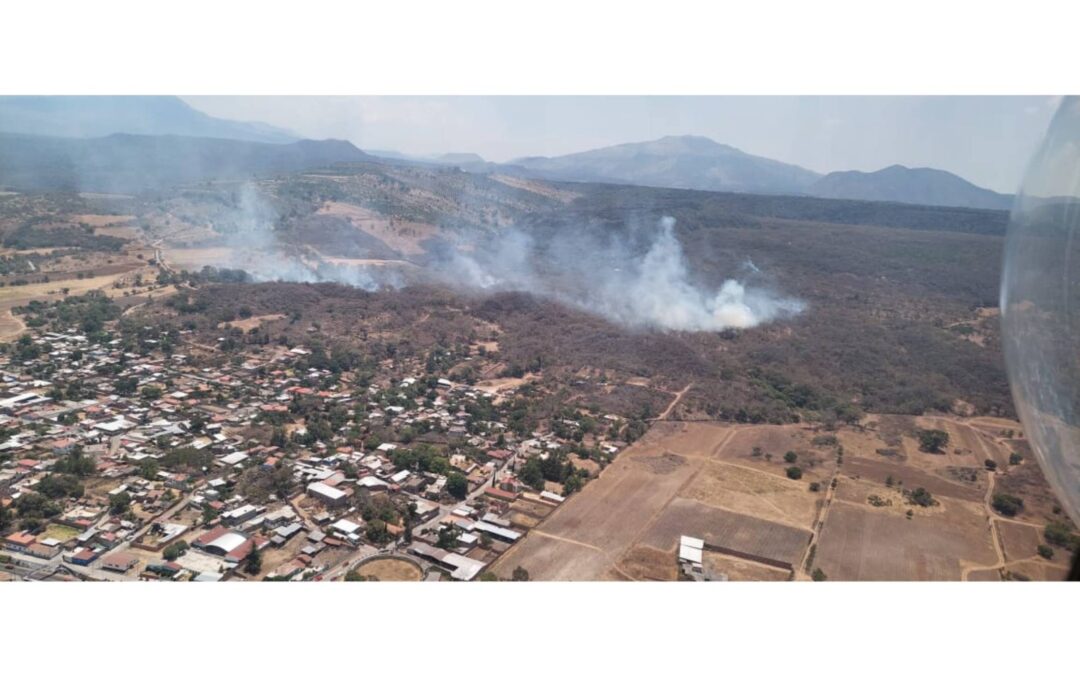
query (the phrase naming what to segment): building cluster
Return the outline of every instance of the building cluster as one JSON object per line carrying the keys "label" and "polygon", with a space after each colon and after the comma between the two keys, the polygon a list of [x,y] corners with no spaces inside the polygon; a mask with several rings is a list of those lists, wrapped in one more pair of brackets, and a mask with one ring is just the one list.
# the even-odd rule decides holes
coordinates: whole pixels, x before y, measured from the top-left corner
{"label": "building cluster", "polygon": [[[4,562],[26,576],[61,567],[81,578],[106,579],[132,578],[213,581],[232,578],[339,579],[366,557],[392,554],[411,557],[433,576],[470,580],[564,500],[556,485],[530,489],[517,478],[522,462],[559,450],[559,440],[552,433],[513,434],[492,404],[492,392],[421,375],[361,385],[349,377],[310,366],[308,349],[262,344],[224,363],[206,367],[199,352],[209,347],[181,341],[176,349],[157,349],[157,339],[141,337],[136,344],[121,338],[96,344],[78,329],[62,332],[29,331],[19,347],[0,355],[0,536]],[[467,410],[489,410],[481,421]]]}

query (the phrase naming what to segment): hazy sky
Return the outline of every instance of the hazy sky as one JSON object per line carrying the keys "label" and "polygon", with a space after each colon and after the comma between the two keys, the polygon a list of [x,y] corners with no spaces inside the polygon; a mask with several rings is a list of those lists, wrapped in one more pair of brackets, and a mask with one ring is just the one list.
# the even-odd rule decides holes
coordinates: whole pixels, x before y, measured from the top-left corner
{"label": "hazy sky", "polygon": [[266,122],[311,138],[344,138],[363,149],[392,150],[417,155],[472,151],[497,162],[528,155],[558,155],[619,143],[654,139],[665,135],[700,134],[749,152],[824,172],[849,169],[876,170],[892,164],[947,169],[981,186],[1014,193],[1028,159],[1034,151],[1056,107],[1056,97],[499,97],[183,97],[193,106],[217,117]]}

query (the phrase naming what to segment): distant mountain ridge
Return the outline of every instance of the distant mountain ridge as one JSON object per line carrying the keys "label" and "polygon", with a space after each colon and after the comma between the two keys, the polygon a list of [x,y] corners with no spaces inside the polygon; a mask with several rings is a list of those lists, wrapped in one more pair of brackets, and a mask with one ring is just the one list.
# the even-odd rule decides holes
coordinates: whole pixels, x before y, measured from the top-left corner
{"label": "distant mountain ridge", "polygon": [[96,138],[65,138],[0,133],[0,184],[19,189],[132,193],[209,180],[239,179],[308,170],[340,163],[372,161],[371,157],[345,140],[300,140],[286,145],[214,138],[117,134]]}
{"label": "distant mountain ridge", "polygon": [[798,166],[752,155],[701,136],[668,136],[652,141],[622,144],[556,157],[528,157],[506,163],[525,170],[536,177],[581,182],[614,182],[647,186],[722,191],[799,194],[821,175]]}
{"label": "distant mountain ridge", "polygon": [[929,205],[1007,210],[1011,207],[1013,196],[999,193],[979,187],[956,175],[946,171],[928,168],[909,168],[898,164],[874,172],[842,171],[830,173],[808,187],[807,193],[814,196],[826,198],[900,202]]}
{"label": "distant mountain ridge", "polygon": [[701,136],[668,136],[653,141],[623,144],[555,157],[526,157],[499,165],[461,165],[466,170],[505,172],[558,181],[597,182],[728,192],[801,195],[850,200],[883,201],[940,206],[1006,210],[1010,208],[1013,197],[979,187],[954,174],[942,170],[894,165],[876,172],[840,171],[822,175],[798,166],[750,154]]}
{"label": "distant mountain ridge", "polygon": [[259,122],[245,122],[216,118],[197,110],[176,96],[0,96],[0,132],[79,138],[94,138],[119,133],[147,135],[175,135],[275,143],[290,143],[299,140],[297,134]]}

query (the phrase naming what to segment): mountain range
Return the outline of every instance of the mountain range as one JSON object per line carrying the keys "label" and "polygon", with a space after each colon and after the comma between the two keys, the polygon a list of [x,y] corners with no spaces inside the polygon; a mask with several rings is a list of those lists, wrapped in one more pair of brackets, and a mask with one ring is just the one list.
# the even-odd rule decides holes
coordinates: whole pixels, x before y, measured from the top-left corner
{"label": "mountain range", "polygon": [[321,141],[301,140],[286,144],[170,135],[151,135],[115,134],[97,138],[68,138],[0,133],[0,185],[29,190],[65,190],[91,192],[132,193],[209,180],[240,179],[306,170],[346,162],[371,161],[371,157],[346,141],[328,140]]}
{"label": "mountain range", "polygon": [[300,140],[297,134],[259,122],[244,122],[216,118],[195,109],[176,96],[0,96],[0,131],[34,135],[87,138],[105,136],[116,133],[147,135],[174,135],[239,140],[270,143],[288,143]]}
{"label": "mountain range", "polygon": [[895,165],[875,172],[843,171],[822,175],[799,166],[749,154],[700,136],[669,136],[654,141],[624,144],[551,158],[536,157],[513,160],[508,165],[549,180],[626,183],[646,186],[714,191],[804,195],[826,198],[897,202],[941,206],[993,209],[1010,209],[1012,197],[979,187],[949,172],[926,168],[911,168]]}
{"label": "mountain range", "polygon": [[260,123],[219,119],[200,112],[178,98],[165,96],[27,97],[0,96],[0,183],[18,188],[55,189],[76,186],[85,191],[135,191],[186,182],[303,170],[340,162],[377,161],[452,166],[474,173],[496,173],[556,181],[609,183],[711,191],[793,195],[987,209],[1009,209],[1013,197],[981,188],[945,170],[894,165],[875,172],[839,171],[823,175],[799,166],[755,155],[701,136],[667,136],[653,141],[626,143],[554,157],[526,157],[503,163],[491,162],[474,153],[415,156],[388,150],[364,152],[345,141],[303,141],[290,132]]}

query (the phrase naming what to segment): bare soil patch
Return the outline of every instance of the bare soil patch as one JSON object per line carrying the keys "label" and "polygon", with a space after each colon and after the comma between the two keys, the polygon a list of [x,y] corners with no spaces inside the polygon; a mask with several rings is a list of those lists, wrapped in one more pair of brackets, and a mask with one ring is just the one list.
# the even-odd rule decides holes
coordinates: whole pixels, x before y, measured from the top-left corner
{"label": "bare soil patch", "polygon": [[650,527],[641,540],[643,544],[659,549],[673,550],[682,535],[702,538],[708,547],[741,557],[751,557],[794,567],[800,561],[811,534],[809,530],[795,528],[768,520],[705,505],[692,500],[676,498]]}
{"label": "bare soil patch", "polygon": [[419,565],[402,559],[390,558],[388,559],[379,559],[366,562],[358,566],[355,571],[364,576],[373,576],[382,581],[419,581],[422,575],[422,571]]}
{"label": "bare soil patch", "polygon": [[678,569],[675,551],[663,551],[647,546],[639,546],[632,549],[619,561],[618,566],[621,571],[634,579],[645,580],[672,581],[678,579]]}
{"label": "bare soil patch", "polygon": [[890,512],[837,501],[832,505],[818,541],[814,566],[822,569],[832,580],[959,580],[965,563],[975,565],[993,565],[997,560],[987,523],[980,504],[944,499],[942,511],[929,516],[921,514],[911,519]]}
{"label": "bare soil patch", "polygon": [[703,555],[703,566],[715,580],[719,574],[726,575],[728,581],[786,581],[792,576],[790,572],[739,558],[710,551],[705,551]]}
{"label": "bare soil patch", "polygon": [[807,480],[797,481],[733,464],[709,462],[679,495],[705,504],[773,520],[796,527],[810,528],[813,524],[822,493],[810,492]]}
{"label": "bare soil patch", "polygon": [[1033,526],[999,520],[996,525],[1002,540],[1006,560],[1011,561],[1022,560],[1037,555],[1037,549],[1039,545],[1044,543],[1041,528]]}

